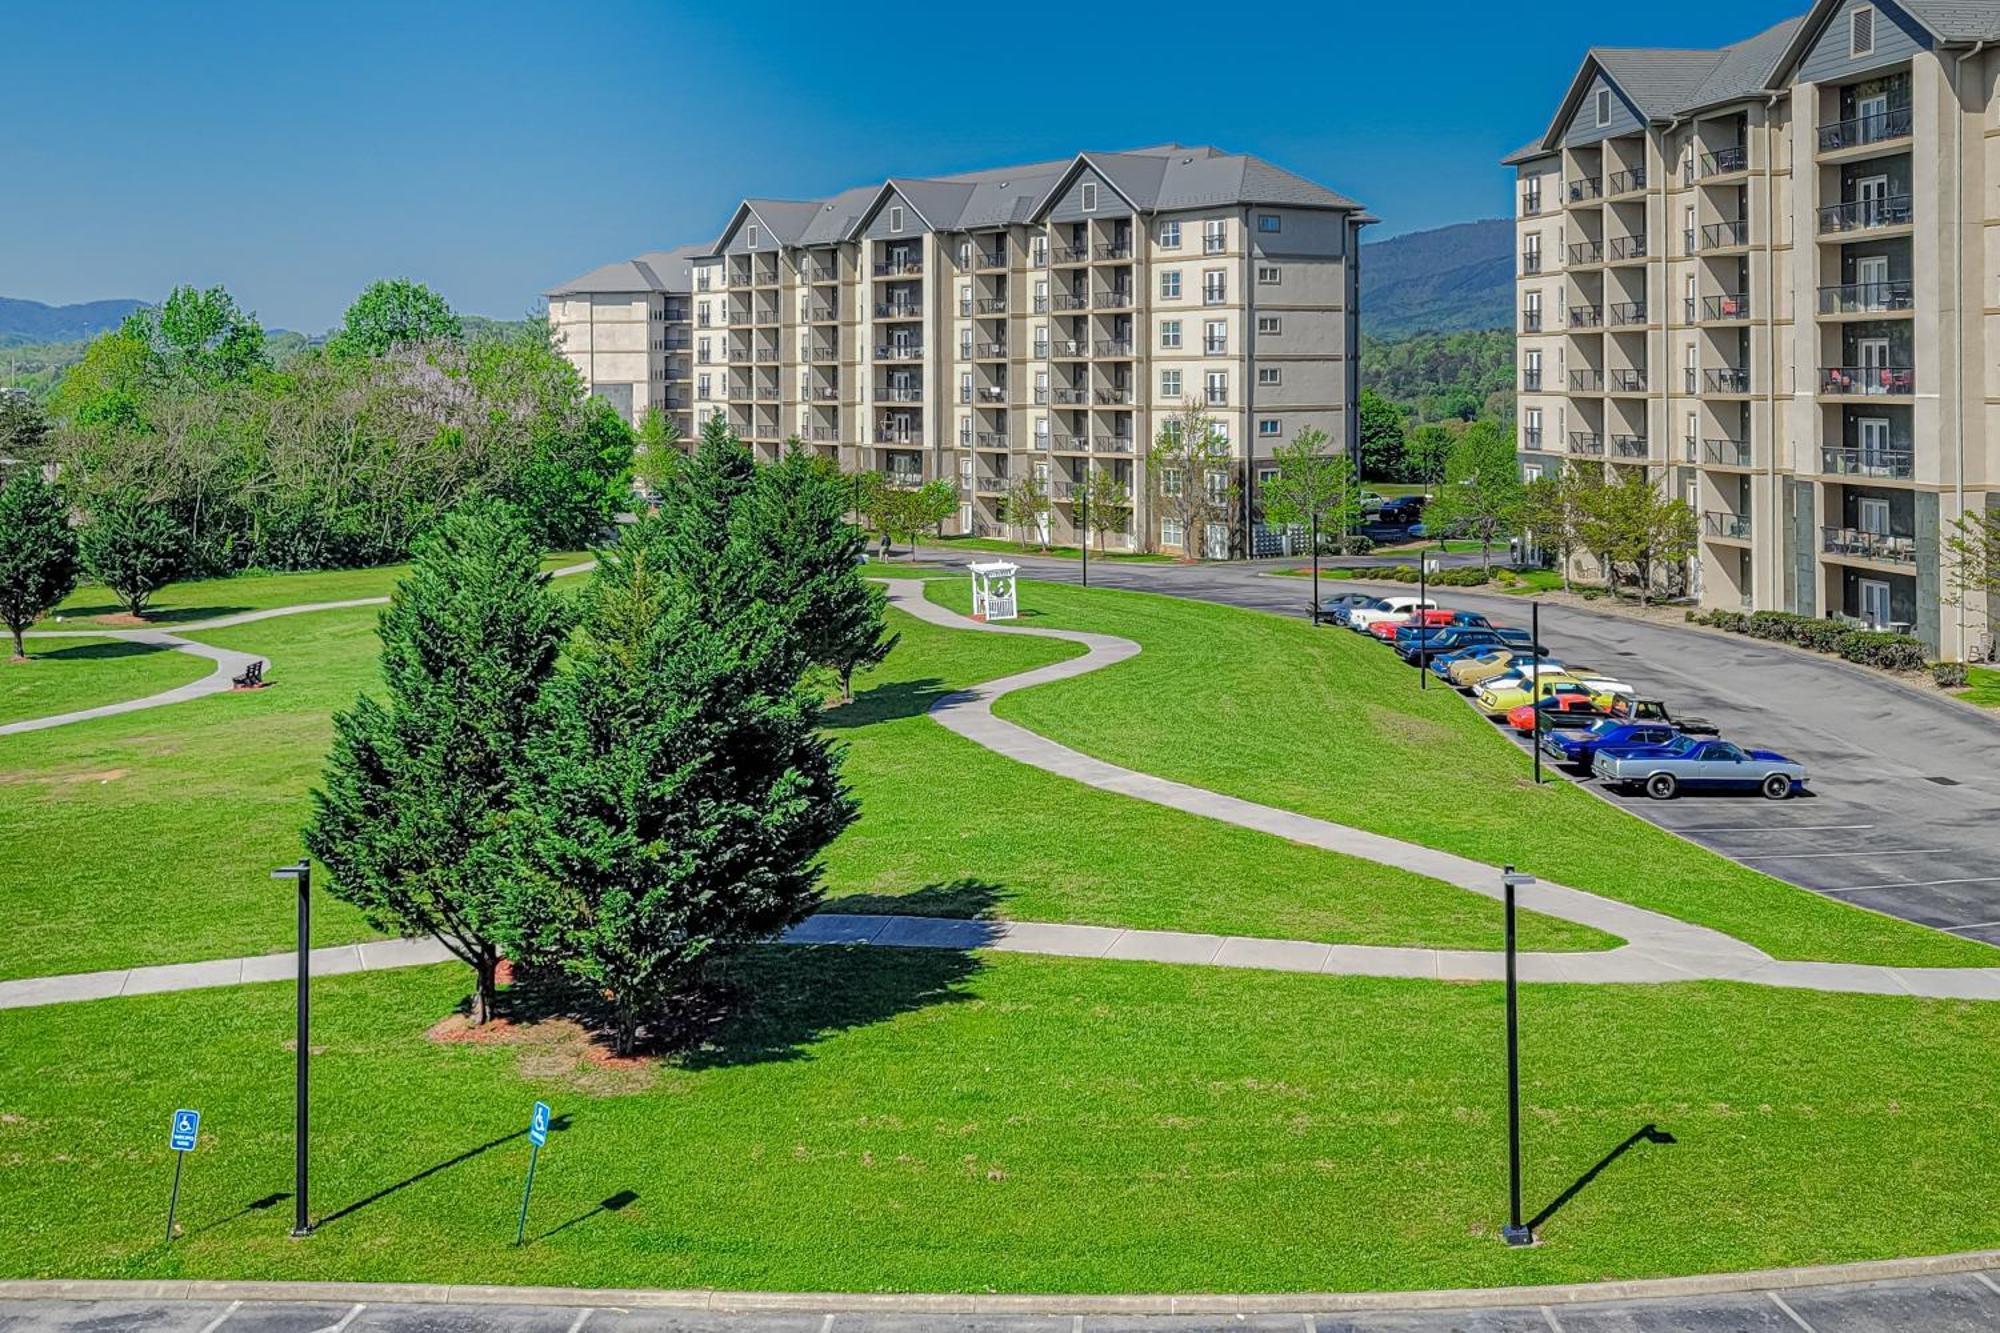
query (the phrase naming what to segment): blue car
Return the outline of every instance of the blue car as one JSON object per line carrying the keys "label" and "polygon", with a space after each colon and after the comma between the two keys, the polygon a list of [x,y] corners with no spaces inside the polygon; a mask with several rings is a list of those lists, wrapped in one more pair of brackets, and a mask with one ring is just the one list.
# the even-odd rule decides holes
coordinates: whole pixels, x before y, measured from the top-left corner
{"label": "blue car", "polygon": [[1647,721],[1635,722],[1608,717],[1600,719],[1587,728],[1579,730],[1549,730],[1542,733],[1541,746],[1544,753],[1558,763],[1568,765],[1589,765],[1600,747],[1626,748],[1659,746],[1674,740],[1678,732],[1667,723]]}
{"label": "blue car", "polygon": [[1510,627],[1489,627],[1483,630],[1469,632],[1459,644],[1448,649],[1442,644],[1431,642],[1426,645],[1425,659],[1430,671],[1441,678],[1448,678],[1449,668],[1453,662],[1482,655],[1500,648],[1521,650],[1531,648],[1533,640],[1529,631]]}
{"label": "blue car", "polygon": [[1725,740],[1681,735],[1661,745],[1611,748],[1601,745],[1592,756],[1592,773],[1614,790],[1640,789],[1653,799],[1670,800],[1681,791],[1756,790],[1769,799],[1782,800],[1804,789],[1807,776],[1804,766],[1770,750],[1746,750]]}
{"label": "blue car", "polygon": [[1481,626],[1454,626],[1426,634],[1398,634],[1395,645],[1396,651],[1403,660],[1414,665],[1426,665],[1437,656],[1456,653],[1475,647],[1482,648],[1502,646],[1504,642],[1492,628]]}

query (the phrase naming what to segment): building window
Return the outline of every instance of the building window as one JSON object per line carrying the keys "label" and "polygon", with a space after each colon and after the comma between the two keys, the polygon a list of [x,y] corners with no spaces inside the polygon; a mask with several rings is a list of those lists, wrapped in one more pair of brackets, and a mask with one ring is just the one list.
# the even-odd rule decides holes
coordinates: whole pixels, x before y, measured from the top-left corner
{"label": "building window", "polygon": [[1260,315],[1257,319],[1256,329],[1259,335],[1280,335],[1282,331],[1282,324],[1281,317],[1273,315]]}
{"label": "building window", "polygon": [[[1278,437],[1281,432],[1281,422],[1276,419],[1260,419],[1258,423],[1258,434],[1260,438],[1270,439]],[[1262,478],[1268,480],[1272,478]]]}
{"label": "building window", "polygon": [[1226,406],[1228,401],[1228,372],[1213,371],[1207,373],[1205,384],[1207,404],[1214,406]]}
{"label": "building window", "polygon": [[1874,50],[1874,9],[1864,6],[1858,6],[1851,12],[1851,55],[1857,57],[1872,54]]}
{"label": "building window", "polygon": [[1162,349],[1179,349],[1181,345],[1181,320],[1162,320],[1160,327],[1160,341]]}
{"label": "building window", "polygon": [[1541,479],[1543,475],[1542,465],[1538,463],[1525,463],[1523,467],[1523,477],[1525,482],[1532,483]]}
{"label": "building window", "polygon": [[757,249],[759,241],[759,227],[753,224],[746,228],[746,249]]}
{"label": "building window", "polygon": [[1258,219],[1258,229],[1260,233],[1278,233],[1281,229],[1281,220],[1279,215],[1273,214],[1259,214]]}
{"label": "building window", "polygon": [[1160,248],[1178,250],[1181,244],[1181,225],[1178,220],[1161,222],[1159,237]]}
{"label": "building window", "polygon": [[1184,532],[1181,520],[1168,518],[1161,521],[1161,540],[1162,544],[1179,548],[1184,546]]}
{"label": "building window", "polygon": [[1611,95],[1609,89],[1599,89],[1596,94],[1596,125],[1600,127],[1609,126],[1611,119]]}
{"label": "building window", "polygon": [[1525,409],[1523,416],[1522,444],[1532,448],[1540,447],[1542,440],[1542,430],[1543,410],[1538,407]]}
{"label": "building window", "polygon": [[1081,187],[1081,210],[1086,213],[1096,211],[1098,203],[1098,190],[1095,182],[1084,182]]}
{"label": "building window", "polygon": [[1281,367],[1258,367],[1258,384],[1268,386],[1275,386],[1281,384]]}
{"label": "building window", "polygon": [[1181,379],[1181,370],[1162,370],[1160,380],[1160,395],[1166,399],[1178,399],[1181,395],[1182,384]]}
{"label": "building window", "polygon": [[1203,279],[1203,303],[1207,305],[1223,305],[1227,299],[1226,270],[1215,269],[1205,271]]}
{"label": "building window", "polygon": [[1046,234],[1037,232],[1031,239],[1031,266],[1042,267],[1047,266],[1048,258],[1048,244]]}
{"label": "building window", "polygon": [[1225,248],[1227,224],[1225,220],[1216,219],[1204,221],[1203,253],[1221,253]]}
{"label": "building window", "polygon": [[1183,474],[1180,469],[1169,468],[1162,471],[1162,491],[1165,496],[1172,497],[1179,497],[1182,493],[1183,481]]}
{"label": "building window", "polygon": [[1281,267],[1273,265],[1259,265],[1257,271],[1257,280],[1262,285],[1275,285],[1281,283]]}
{"label": "building window", "polygon": [[1226,355],[1228,350],[1228,322],[1221,320],[1206,321],[1204,328],[1204,352],[1208,355]]}
{"label": "building window", "polygon": [[890,207],[889,214],[889,230],[893,233],[900,233],[903,229],[904,220],[903,209],[900,205]]}
{"label": "building window", "polygon": [[1181,295],[1181,272],[1176,269],[1161,270],[1160,279],[1160,295],[1162,300],[1179,300]]}
{"label": "building window", "polygon": [[1277,482],[1281,475],[1281,470],[1277,468],[1264,467],[1257,470],[1257,480],[1261,487],[1267,487]]}
{"label": "building window", "polygon": [[972,243],[968,240],[961,240],[959,248],[959,266],[963,269],[968,269],[972,267]]}

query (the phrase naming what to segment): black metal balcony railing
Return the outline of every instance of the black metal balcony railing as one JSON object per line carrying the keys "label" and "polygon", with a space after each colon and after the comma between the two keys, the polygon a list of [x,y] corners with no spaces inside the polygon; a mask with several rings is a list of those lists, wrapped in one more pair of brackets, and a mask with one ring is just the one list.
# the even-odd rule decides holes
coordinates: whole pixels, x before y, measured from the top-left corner
{"label": "black metal balcony railing", "polygon": [[1702,298],[1700,316],[1705,321],[1747,320],[1750,315],[1749,295],[1741,293],[1724,293]]}
{"label": "black metal balcony railing", "polygon": [[1912,450],[1865,447],[1843,447],[1827,446],[1822,448],[1822,472],[1834,475],[1897,479],[1908,479],[1913,475],[1914,455]]}
{"label": "black metal balcony railing", "polygon": [[1541,391],[1543,380],[1542,373],[1538,370],[1531,370],[1522,372],[1521,383],[1522,391],[1532,393]]}
{"label": "black metal balcony railing", "polygon": [[1539,251],[1524,251],[1521,256],[1521,271],[1523,275],[1535,275],[1541,272],[1541,255]]}
{"label": "black metal balcony railing", "polygon": [[1568,372],[1569,388],[1573,393],[1593,393],[1602,392],[1604,385],[1604,372],[1596,369],[1573,369]]}
{"label": "black metal balcony railing", "polygon": [[1535,216],[1541,214],[1543,202],[1542,194],[1539,189],[1525,191],[1522,196],[1522,216]]}
{"label": "black metal balcony railing", "polygon": [[1603,311],[1601,306],[1593,305],[1567,307],[1568,326],[1572,328],[1600,327],[1603,321]]}
{"label": "black metal balcony railing", "polygon": [[1608,309],[1608,323],[1615,326],[1640,325],[1646,323],[1648,315],[1648,304],[1643,301],[1613,303]]}
{"label": "black metal balcony railing", "polygon": [[1067,359],[1082,358],[1088,355],[1089,344],[1087,339],[1056,339],[1053,344],[1053,356],[1057,359]]}
{"label": "black metal balcony railing", "polygon": [[1227,355],[1227,338],[1218,338],[1204,337],[1204,354],[1214,356]]}
{"label": "black metal balcony railing", "polygon": [[1681,252],[1685,256],[1691,256],[1697,254],[1697,231],[1691,227],[1682,230],[1683,243]]}
{"label": "black metal balcony railing", "polygon": [[1049,307],[1049,298],[1045,293],[1033,297],[1031,303],[1032,312],[1038,314],[1048,313]]}
{"label": "black metal balcony railing", "polygon": [[839,392],[836,387],[820,385],[807,387],[806,396],[809,401],[824,402],[838,401]]}
{"label": "black metal balcony railing", "polygon": [[1701,229],[1700,251],[1705,252],[1720,249],[1743,247],[1749,245],[1748,221],[1739,219],[1703,225]]}
{"label": "black metal balcony railing", "polygon": [[[879,345],[876,350],[877,359],[888,360],[921,360],[924,355],[924,349],[921,345],[903,344]],[[830,354],[832,349],[808,349],[815,351],[824,351]]]}
{"label": "black metal balcony railing", "polygon": [[1643,369],[1631,369],[1615,369],[1610,372],[1609,383],[1613,392],[1624,394],[1646,392],[1648,380],[1647,372]]}
{"label": "black metal balcony railing", "polygon": [[1913,535],[1882,533],[1853,528],[1828,526],[1821,529],[1822,549],[1827,554],[1882,562],[1913,564],[1916,558],[1916,545]]}
{"label": "black metal balcony railing", "polygon": [[923,394],[921,386],[878,386],[876,393],[877,400],[910,403],[922,402]]}
{"label": "black metal balcony railing", "polygon": [[1818,133],[1818,144],[1820,152],[1828,152],[1906,137],[1912,133],[1912,107],[1905,105],[1821,127]]}
{"label": "black metal balcony railing", "polygon": [[1097,308],[1126,308],[1132,305],[1133,298],[1131,291],[1111,289],[1096,291],[1093,302]]}
{"label": "black metal balcony railing", "polygon": [[1642,435],[1624,434],[1615,434],[1609,439],[1613,454],[1619,457],[1628,459],[1648,457],[1650,452],[1648,438]]}
{"label": "black metal balcony railing", "polygon": [[1100,406],[1130,406],[1134,400],[1133,391],[1128,387],[1112,387],[1095,390],[1095,403]]}
{"label": "black metal balcony railing", "polygon": [[1906,366],[1837,366],[1821,368],[1819,392],[1823,394],[1843,396],[1912,396],[1916,385],[1914,368]]}
{"label": "black metal balcony railing", "polygon": [[1088,436],[1057,432],[1053,437],[1053,447],[1056,452],[1088,452]]}
{"label": "black metal balcony railing", "polygon": [[1542,443],[1543,433],[1541,428],[1523,426],[1520,431],[1520,442],[1522,447],[1533,449],[1539,449]]}
{"label": "black metal balcony railing", "polygon": [[875,316],[879,319],[922,319],[922,309],[920,304],[913,302],[891,302],[889,303],[877,303],[874,308]]}
{"label": "black metal balcony railing", "polygon": [[821,303],[809,306],[807,312],[807,318],[809,322],[835,322],[838,317],[837,309],[834,305]]}
{"label": "black metal balcony railing", "polygon": [[1746,394],[1750,392],[1750,373],[1748,368],[1724,367],[1703,370],[1704,391],[1709,393]]}
{"label": "black metal balcony railing", "polygon": [[1088,309],[1089,299],[1087,293],[1059,292],[1054,295],[1053,300],[1054,309],[1058,311],[1071,311]]}
{"label": "black metal balcony railing", "polygon": [[1008,261],[1004,250],[990,252],[982,249],[975,249],[974,254],[975,263],[978,267],[988,269],[997,269],[1006,267]]}
{"label": "black metal balcony railing", "polygon": [[[917,426],[881,425],[874,431],[874,439],[879,444],[923,444],[923,430]],[[915,472],[916,482],[902,481],[898,484],[920,484],[921,474]]]}
{"label": "black metal balcony railing", "polygon": [[1010,442],[1008,434],[1003,431],[985,431],[977,433],[976,440],[978,447],[991,449],[1008,447]]}
{"label": "black metal balcony railing", "polygon": [[1905,194],[1853,200],[1822,206],[1818,212],[1818,229],[1821,234],[1837,234],[1870,229],[1906,225],[1913,221],[1913,197]]}
{"label": "black metal balcony railing", "polygon": [[1748,443],[1724,437],[1702,440],[1702,457],[1704,462],[1710,465],[1732,467],[1749,467],[1751,463],[1751,451]]}
{"label": "black metal balcony railing", "polygon": [[1604,451],[1604,440],[1600,434],[1590,432],[1572,431],[1569,435],[1569,452],[1577,454],[1594,455],[1602,455]]}
{"label": "black metal balcony railing", "polygon": [[1087,389],[1058,386],[1052,391],[1053,401],[1059,405],[1071,406],[1088,404],[1089,394]]}
{"label": "black metal balcony railing", "polygon": [[984,405],[1001,405],[1006,403],[1008,398],[1007,388],[1003,385],[998,386],[979,386],[976,390],[976,401]]}
{"label": "black metal balcony railing", "polygon": [[1005,359],[1007,355],[1007,347],[1004,341],[997,341],[990,340],[976,343],[973,349],[974,359],[990,360]]}
{"label": "black metal balcony railing", "polygon": [[1614,197],[1643,190],[1647,184],[1647,171],[1642,167],[1616,172],[1610,176],[1607,185],[1607,194]]}
{"label": "black metal balcony railing", "polygon": [[1699,175],[1701,179],[1743,171],[1748,167],[1747,147],[1740,145],[1723,147],[1711,153],[1702,153],[1698,160]]}
{"label": "black metal balcony railing", "polygon": [[1057,245],[1052,248],[1053,262],[1058,265],[1079,264],[1088,262],[1091,253],[1088,246]]}
{"label": "black metal balcony railing", "polygon": [[1581,202],[1602,198],[1602,182],[1596,177],[1573,179],[1567,183],[1567,197],[1572,202]]}
{"label": "black metal balcony railing", "polygon": [[1542,331],[1543,325],[1541,310],[1537,309],[1529,311],[1524,311],[1521,318],[1521,333],[1538,333]]}
{"label": "black metal balcony railing", "polygon": [[1819,311],[1823,314],[1885,313],[1912,310],[1914,305],[1914,285],[1909,279],[1827,286],[1819,289]]}
{"label": "black metal balcony railing", "polygon": [[1133,248],[1130,239],[1098,244],[1094,247],[1094,257],[1099,260],[1126,260],[1132,258]]}
{"label": "black metal balcony railing", "polygon": [[1209,406],[1227,406],[1228,402],[1227,389],[1210,388],[1206,390],[1205,401]]}
{"label": "black metal balcony railing", "polygon": [[1749,516],[1721,511],[1707,511],[1702,514],[1703,533],[1708,536],[1748,541],[1751,534],[1751,521]]}
{"label": "black metal balcony railing", "polygon": [[982,298],[975,303],[978,313],[985,315],[1004,313],[1007,308],[1007,300],[1003,297],[994,297],[990,298]]}
{"label": "black metal balcony railing", "polygon": [[1101,357],[1127,358],[1132,356],[1134,351],[1134,342],[1128,338],[1097,339],[1096,346],[1096,354]]}
{"label": "black metal balcony railing", "polygon": [[1115,434],[1107,435],[1100,434],[1093,437],[1093,443],[1095,452],[1129,454],[1135,452],[1135,440],[1129,436]]}
{"label": "black metal balcony railing", "polygon": [[876,262],[873,267],[874,275],[883,277],[922,274],[922,264],[920,259],[905,258]]}
{"label": "black metal balcony railing", "polygon": [[1569,263],[1574,266],[1590,265],[1602,262],[1604,251],[1602,243],[1598,241],[1585,241],[1570,244],[1568,248]]}
{"label": "black metal balcony railing", "polygon": [[1644,258],[1648,255],[1647,236],[1642,234],[1614,237],[1609,244],[1607,253],[1612,262]]}
{"label": "black metal balcony railing", "polygon": [[840,437],[837,427],[821,425],[816,425],[809,428],[808,437],[813,443],[824,443],[837,442]]}

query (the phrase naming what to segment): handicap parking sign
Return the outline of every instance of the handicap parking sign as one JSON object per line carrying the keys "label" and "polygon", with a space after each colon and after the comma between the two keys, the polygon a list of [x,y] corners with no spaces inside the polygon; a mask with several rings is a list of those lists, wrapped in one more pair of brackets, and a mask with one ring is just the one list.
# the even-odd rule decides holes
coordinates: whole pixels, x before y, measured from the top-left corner
{"label": "handicap parking sign", "polygon": [[544,1102],[536,1101],[533,1107],[528,1134],[531,1143],[538,1148],[544,1145],[548,1135],[550,1120],[550,1109]]}
{"label": "handicap parking sign", "polygon": [[200,1112],[190,1109],[179,1109],[174,1112],[170,1124],[170,1149],[179,1152],[191,1151],[196,1147],[200,1117]]}

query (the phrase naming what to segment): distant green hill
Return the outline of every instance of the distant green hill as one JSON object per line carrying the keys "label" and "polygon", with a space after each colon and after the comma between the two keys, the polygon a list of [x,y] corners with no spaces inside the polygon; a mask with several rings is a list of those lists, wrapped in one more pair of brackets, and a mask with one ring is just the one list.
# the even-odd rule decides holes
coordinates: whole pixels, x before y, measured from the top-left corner
{"label": "distant green hill", "polygon": [[57,343],[89,338],[118,326],[129,313],[145,303],[135,300],[123,299],[95,301],[61,306],[51,306],[37,301],[0,297],[0,345]]}
{"label": "distant green hill", "polygon": [[1514,223],[1505,219],[1491,219],[1448,226],[1364,243],[1361,259],[1363,333],[1376,339],[1395,340],[1417,333],[1512,328],[1514,298]]}

